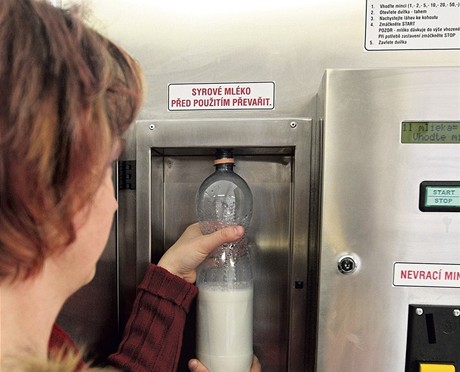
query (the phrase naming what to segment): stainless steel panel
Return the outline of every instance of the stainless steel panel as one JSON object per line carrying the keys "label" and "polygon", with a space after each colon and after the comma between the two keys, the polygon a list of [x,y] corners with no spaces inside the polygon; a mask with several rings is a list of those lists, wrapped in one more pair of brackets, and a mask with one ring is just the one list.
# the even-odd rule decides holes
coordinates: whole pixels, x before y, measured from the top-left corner
{"label": "stainless steel panel", "polygon": [[[236,171],[250,184],[254,197],[254,216],[248,233],[254,265],[255,285],[255,306],[254,329],[255,350],[264,366],[264,371],[304,371],[306,316],[308,250],[309,206],[312,121],[308,119],[282,120],[252,120],[228,121],[141,121],[137,123],[137,222],[137,273],[140,278],[148,262],[157,260],[166,249],[176,240],[187,225],[195,221],[194,198],[199,185],[215,169],[212,165],[214,147],[235,147]],[[186,330],[182,369],[186,360],[194,355],[194,328]],[[295,290],[295,281],[303,283],[303,287]],[[193,312],[187,322],[194,323]]]}
{"label": "stainless steel panel", "polygon": [[[460,144],[400,144],[401,122],[405,120],[460,120],[460,68],[420,68],[415,69],[360,70],[330,70],[325,74],[322,91],[319,97],[321,115],[324,119],[324,142],[319,326],[317,371],[343,372],[362,371],[388,372],[404,371],[409,304],[460,305],[460,291],[448,288],[393,287],[393,262],[446,263],[460,264],[460,213],[423,213],[418,209],[419,185],[423,180],[460,180]],[[340,256],[350,252],[360,259],[360,267],[354,274],[344,275],[337,271],[337,261]]]}
{"label": "stainless steel panel", "polygon": [[[187,119],[199,117],[216,118],[275,117],[313,116],[314,99],[326,68],[368,68],[414,66],[460,66],[460,51],[430,50],[369,52],[364,49],[366,12],[366,1],[358,0],[271,0],[267,2],[235,0],[231,2],[160,0],[92,0],[90,23],[126,47],[141,63],[145,71],[148,91],[141,119]],[[167,86],[171,83],[201,83],[242,82],[274,81],[276,85],[275,110],[250,111],[168,112],[167,97]]]}

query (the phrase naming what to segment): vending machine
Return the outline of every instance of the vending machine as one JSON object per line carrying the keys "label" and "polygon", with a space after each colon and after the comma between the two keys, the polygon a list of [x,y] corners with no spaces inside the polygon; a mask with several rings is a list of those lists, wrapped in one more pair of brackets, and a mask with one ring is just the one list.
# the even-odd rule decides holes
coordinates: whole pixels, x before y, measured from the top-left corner
{"label": "vending machine", "polygon": [[[460,370],[460,208],[460,4],[436,0],[426,3],[398,0],[352,0],[189,1],[100,0],[87,2],[87,22],[126,49],[140,62],[147,90],[140,115],[124,137],[125,147],[116,168],[114,179],[119,206],[109,241],[98,265],[95,280],[70,298],[57,321],[80,344],[86,345],[89,358],[99,362],[116,349],[132,305],[136,288],[149,262],[156,262],[190,224],[196,221],[194,198],[200,184],[212,171],[215,148],[234,148],[236,172],[246,180],[254,195],[254,213],[248,232],[254,272],[254,351],[266,372],[450,372]],[[186,360],[195,355],[195,315],[193,306],[187,320],[179,372],[187,371]],[[64,7],[82,0],[55,0],[56,4]]]}
{"label": "vending machine", "polygon": [[[359,69],[327,70],[316,98],[317,114],[312,118],[270,118],[179,120],[139,120],[135,126],[136,172],[135,235],[136,249],[121,251],[122,282],[129,278],[138,283],[148,262],[156,262],[189,223],[196,221],[194,197],[202,180],[213,171],[212,161],[216,147],[232,147],[235,153],[236,171],[250,184],[254,197],[254,213],[248,236],[251,246],[255,282],[254,317],[254,349],[266,371],[373,372],[401,371],[408,372],[437,371],[441,368],[460,368],[460,180],[460,68]],[[188,317],[182,364],[195,355],[194,311]]]}
{"label": "vending machine", "polygon": [[315,371],[337,372],[368,371],[380,372],[460,371],[460,70],[456,68],[408,68],[377,70],[330,70],[325,73],[318,98],[318,117],[323,126],[320,256],[317,362]]}

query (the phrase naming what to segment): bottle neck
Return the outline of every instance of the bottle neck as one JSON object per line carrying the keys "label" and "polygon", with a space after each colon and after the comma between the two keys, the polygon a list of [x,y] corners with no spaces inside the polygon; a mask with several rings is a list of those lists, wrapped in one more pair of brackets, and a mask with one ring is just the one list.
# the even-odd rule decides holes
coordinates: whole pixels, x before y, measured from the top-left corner
{"label": "bottle neck", "polygon": [[216,164],[216,171],[228,171],[233,172],[234,163],[223,163],[219,164]]}

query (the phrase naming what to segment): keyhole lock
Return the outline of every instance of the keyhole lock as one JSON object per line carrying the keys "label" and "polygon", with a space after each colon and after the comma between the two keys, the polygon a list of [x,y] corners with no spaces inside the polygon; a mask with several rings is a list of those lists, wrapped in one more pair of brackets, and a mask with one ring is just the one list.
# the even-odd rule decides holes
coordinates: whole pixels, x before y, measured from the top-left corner
{"label": "keyhole lock", "polygon": [[357,263],[355,259],[351,256],[344,256],[338,259],[338,269],[340,273],[345,274],[350,274],[356,271],[357,267]]}

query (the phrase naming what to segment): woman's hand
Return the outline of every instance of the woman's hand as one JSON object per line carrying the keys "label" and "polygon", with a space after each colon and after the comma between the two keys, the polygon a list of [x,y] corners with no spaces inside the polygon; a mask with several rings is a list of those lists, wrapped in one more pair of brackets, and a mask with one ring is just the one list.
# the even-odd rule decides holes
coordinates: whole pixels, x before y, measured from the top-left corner
{"label": "woman's hand", "polygon": [[[196,359],[191,359],[188,364],[190,371],[195,372],[209,372],[209,371],[201,362]],[[261,372],[261,365],[257,357],[255,356],[254,355],[251,367],[250,372]]]}
{"label": "woman's hand", "polygon": [[203,235],[200,230],[198,223],[189,226],[173,246],[166,251],[158,263],[158,266],[162,267],[173,274],[178,276],[190,283],[194,283],[196,279],[196,267],[216,248],[225,243],[229,243],[239,240],[244,234],[244,229],[240,226],[233,226],[222,229],[207,235]]}

